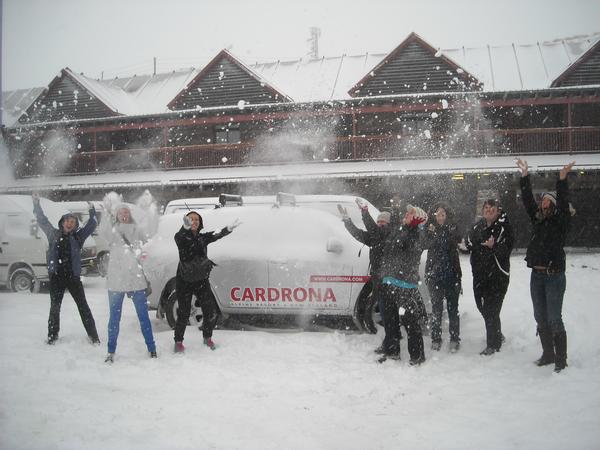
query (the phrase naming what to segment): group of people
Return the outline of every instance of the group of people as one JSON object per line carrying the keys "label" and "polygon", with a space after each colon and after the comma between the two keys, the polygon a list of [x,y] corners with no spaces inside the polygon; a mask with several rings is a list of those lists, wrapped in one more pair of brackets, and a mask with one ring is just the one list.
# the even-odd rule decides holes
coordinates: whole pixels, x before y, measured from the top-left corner
{"label": "group of people", "polygon": [[[100,224],[99,234],[109,244],[110,256],[107,274],[109,313],[106,363],[113,363],[117,346],[124,296],[132,299],[138,317],[142,334],[150,357],[158,358],[148,308],[147,296],[150,287],[141,263],[142,245],[156,232],[158,224],[157,210],[150,194],[146,192],[137,203],[144,221],[135,222],[130,205],[122,202],[117,194],[111,193],[104,198],[104,216]],[[60,328],[60,310],[64,294],[67,289],[75,301],[90,342],[99,346],[100,341],[93,316],[87,301],[81,279],[81,250],[85,241],[96,230],[98,219],[94,205],[89,202],[89,219],[83,227],[79,226],[78,218],[70,213],[62,215],[56,228],[51,224],[41,208],[39,196],[33,195],[33,210],[39,224],[47,237],[49,245],[47,257],[51,303],[48,324],[47,344],[52,345],[56,343]],[[213,263],[207,257],[207,245],[229,234],[239,224],[238,220],[218,232],[202,232],[202,218],[195,210],[184,214],[182,227],[174,236],[180,258],[176,276],[176,288],[179,311],[174,333],[174,352],[180,353],[184,352],[183,340],[186,327],[190,316],[192,295],[199,299],[203,314],[203,330],[204,344],[214,351],[216,347],[211,335],[218,319],[216,301],[209,286],[208,279]]]}
{"label": "group of people", "polygon": [[[380,213],[374,221],[366,205],[357,200],[366,230],[359,229],[352,222],[345,208],[338,207],[346,228],[358,240],[370,248],[370,282],[373,300],[378,302],[386,336],[375,352],[381,355],[379,361],[400,358],[401,325],[406,329],[410,365],[421,365],[425,360],[423,329],[428,319],[426,308],[419,292],[419,267],[422,251],[428,250],[424,280],[431,296],[431,351],[440,351],[442,344],[442,318],[445,299],[449,321],[449,352],[457,352],[460,346],[459,298],[462,288],[458,245],[463,239],[448,205],[441,202],[432,208],[430,216],[420,207],[408,204],[402,216],[396,208]],[[537,328],[543,351],[536,364],[540,366],[554,364],[557,373],[567,367],[567,338],[562,316],[562,305],[566,287],[564,246],[571,216],[567,177],[575,162],[567,164],[560,170],[555,192],[544,193],[539,206],[534,199],[527,162],[519,159],[517,165],[521,173],[520,185],[523,203],[534,228],[525,258],[531,271],[530,289]],[[107,279],[109,307],[108,340],[106,362],[114,362],[124,296],[132,299],[150,357],[157,358],[157,353],[147,306],[148,283],[140,260],[142,244],[156,232],[158,215],[150,194],[146,192],[138,204],[145,210],[144,223],[136,223],[130,207],[121,201],[114,202],[114,192],[104,197],[105,215],[100,226],[100,234],[111,245]],[[482,217],[468,232],[464,242],[470,253],[475,303],[484,320],[486,333],[486,346],[480,355],[491,355],[500,350],[503,342],[500,314],[510,278],[510,256],[515,241],[508,215],[494,198],[483,202]],[[54,229],[42,211],[38,197],[33,195],[34,213],[49,242],[47,263],[50,283],[50,308],[47,344],[54,344],[58,340],[61,304],[66,289],[73,296],[91,343],[100,344],[94,319],[81,282],[81,247],[98,223],[95,207],[90,202],[89,221],[80,229],[77,217],[66,213]],[[203,315],[203,343],[214,351],[212,335],[218,316],[217,305],[208,280],[213,264],[208,257],[207,245],[230,234],[239,224],[238,220],[217,232],[203,232],[202,217],[197,211],[184,214],[182,226],[174,237],[179,253],[179,262],[176,274],[176,290],[179,310],[174,333],[174,352],[185,352],[183,341],[190,314],[192,295],[198,299]]]}
{"label": "group of people", "polygon": [[[366,230],[357,228],[344,208],[339,208],[346,228],[355,238],[370,248],[370,268],[372,297],[378,304],[384,325],[385,335],[381,346],[374,351],[382,355],[378,361],[400,358],[401,325],[406,329],[410,364],[419,365],[425,361],[423,328],[427,316],[424,303],[419,292],[419,265],[422,252],[428,249],[425,270],[425,282],[431,298],[431,351],[440,351],[442,344],[442,318],[445,299],[449,321],[449,351],[453,353],[460,349],[460,319],[458,307],[462,276],[458,247],[463,239],[448,205],[440,203],[433,207],[429,216],[421,208],[409,204],[401,218],[397,208],[379,214],[376,221],[370,216],[367,207],[357,200]],[[562,316],[562,306],[566,287],[564,246],[572,212],[569,200],[567,176],[575,162],[569,163],[560,170],[555,191],[543,193],[539,205],[534,199],[527,162],[518,158],[517,166],[521,173],[520,185],[522,201],[532,224],[532,232],[525,259],[531,271],[530,288],[535,320],[542,347],[542,356],[534,362],[539,366],[554,364],[556,373],[567,367],[567,338]],[[483,204],[480,219],[471,228],[464,239],[470,258],[475,303],[484,320],[485,325],[486,345],[480,354],[488,356],[500,351],[504,340],[500,316],[502,305],[510,282],[510,257],[514,243],[514,234],[508,215],[496,199],[486,199]]]}

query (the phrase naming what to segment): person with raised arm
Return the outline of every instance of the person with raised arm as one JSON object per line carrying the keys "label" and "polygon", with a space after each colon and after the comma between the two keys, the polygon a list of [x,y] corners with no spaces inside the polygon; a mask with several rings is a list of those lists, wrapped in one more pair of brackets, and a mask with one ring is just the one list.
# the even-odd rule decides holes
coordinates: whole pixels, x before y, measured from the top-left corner
{"label": "person with raised arm", "polygon": [[570,206],[567,176],[574,166],[575,160],[560,169],[555,192],[544,192],[538,204],[533,195],[527,160],[518,159],[516,163],[521,173],[520,184],[523,203],[532,225],[532,235],[528,245],[525,259],[531,271],[530,284],[530,292],[533,304],[534,317],[542,347],[542,356],[534,363],[539,366],[554,364],[554,371],[558,373],[567,367],[567,336],[562,317],[563,300],[566,289],[566,258],[564,247],[572,213]]}

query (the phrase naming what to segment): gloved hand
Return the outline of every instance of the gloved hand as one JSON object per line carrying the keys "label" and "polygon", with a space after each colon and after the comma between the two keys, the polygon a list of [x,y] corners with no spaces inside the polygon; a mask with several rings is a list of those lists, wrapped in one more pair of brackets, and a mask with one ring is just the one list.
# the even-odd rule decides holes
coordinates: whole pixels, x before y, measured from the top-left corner
{"label": "gloved hand", "polygon": [[39,193],[35,192],[33,192],[32,195],[32,200],[34,204],[39,204],[40,200],[40,198]]}
{"label": "gloved hand", "polygon": [[364,203],[358,198],[356,198],[355,201],[357,205],[361,211],[368,211],[368,205]]}
{"label": "gloved hand", "polygon": [[191,229],[192,223],[192,221],[190,217],[186,214],[184,214],[183,219],[183,225],[184,229],[188,230]]}
{"label": "gloved hand", "polygon": [[346,208],[339,204],[338,203],[337,208],[342,218],[342,220],[348,220],[349,218],[349,216]]}
{"label": "gloved hand", "polygon": [[145,190],[143,194],[138,198],[137,203],[138,206],[143,209],[149,209],[152,204],[154,200],[151,194],[148,190]]}
{"label": "gloved hand", "polygon": [[240,219],[235,219],[235,221],[226,227],[229,232],[232,232],[233,230],[234,229],[240,225],[242,223],[238,220]]}
{"label": "gloved hand", "polygon": [[95,209],[95,207],[93,203],[89,201],[87,201],[88,208],[91,210],[92,209],[96,210]]}

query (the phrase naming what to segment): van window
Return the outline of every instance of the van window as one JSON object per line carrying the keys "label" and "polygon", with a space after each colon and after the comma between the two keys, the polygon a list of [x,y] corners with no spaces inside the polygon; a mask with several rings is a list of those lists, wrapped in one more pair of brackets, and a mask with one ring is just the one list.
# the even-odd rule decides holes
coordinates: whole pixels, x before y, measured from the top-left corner
{"label": "van window", "polygon": [[20,215],[10,215],[7,217],[5,229],[7,237],[15,237],[26,238],[30,237],[30,228],[32,224],[24,217]]}

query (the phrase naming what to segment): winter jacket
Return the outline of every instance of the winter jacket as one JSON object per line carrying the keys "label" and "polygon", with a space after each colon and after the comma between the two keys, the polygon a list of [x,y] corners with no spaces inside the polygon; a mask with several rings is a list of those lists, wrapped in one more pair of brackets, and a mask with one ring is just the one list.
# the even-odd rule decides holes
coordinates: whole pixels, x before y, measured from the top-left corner
{"label": "winter jacket", "polygon": [[198,231],[195,235],[191,229],[187,229],[182,226],[179,231],[175,234],[174,238],[178,249],[180,262],[179,262],[177,270],[177,275],[180,276],[181,268],[181,262],[190,262],[195,256],[199,256],[202,258],[208,258],[207,247],[210,243],[214,242],[231,233],[225,226],[220,232],[214,232],[214,231],[202,233]]}
{"label": "winter jacket", "polygon": [[[506,212],[502,211],[499,216],[489,227],[484,219],[479,220],[470,231],[466,239],[466,244],[467,248],[471,253],[470,260],[472,268],[474,282],[487,285],[494,284],[496,281],[503,282],[509,277],[510,269],[510,255],[512,251],[514,239],[513,229],[510,223]],[[495,240],[494,246],[490,248],[482,244],[493,236]]]}
{"label": "winter jacket", "polygon": [[458,244],[462,239],[456,225],[452,223],[447,223],[440,225],[433,221],[433,230],[429,229],[425,230],[423,234],[423,247],[428,250],[425,271],[425,280],[427,284],[442,281],[460,281],[462,274],[459,258],[458,248]]}
{"label": "winter jacket", "polygon": [[[33,212],[41,229],[42,229],[47,237],[49,246],[47,253],[47,267],[49,275],[53,275],[57,273],[58,266],[57,262],[59,253],[60,239],[67,236],[69,240],[71,268],[73,275],[77,277],[81,275],[81,250],[86,239],[90,236],[97,226],[97,220],[95,208],[91,207],[89,211],[89,219],[83,228],[79,228],[79,222],[76,217],[71,214],[66,214],[62,216],[58,223],[58,229],[53,227],[44,213],[39,202],[34,200],[33,205]],[[68,217],[75,217],[76,225],[74,229],[67,234],[63,233],[62,227],[63,221]]]}
{"label": "winter jacket", "polygon": [[370,264],[370,275],[376,275],[379,273],[383,256],[384,245],[387,238],[391,231],[390,225],[379,227],[370,215],[368,211],[362,210],[362,219],[367,231],[357,228],[349,217],[343,221],[346,228],[353,237],[357,240],[370,248],[369,256]]}
{"label": "winter jacket", "polygon": [[105,215],[100,223],[99,232],[100,236],[106,240],[109,246],[110,256],[107,274],[107,287],[109,291],[120,292],[127,292],[146,289],[147,283],[140,260],[142,245],[157,231],[158,217],[155,212],[145,211],[146,216],[144,222],[145,226],[141,226],[136,223],[124,223],[114,222],[109,215]]}
{"label": "winter jacket", "polygon": [[548,268],[552,270],[565,271],[565,256],[564,247],[570,223],[570,217],[568,191],[568,180],[557,180],[556,187],[556,206],[553,214],[545,218],[533,197],[530,179],[529,175],[520,179],[522,199],[533,228],[532,236],[528,246],[525,259],[528,267],[539,266]]}
{"label": "winter jacket", "polygon": [[381,267],[379,272],[381,278],[390,277],[405,283],[418,284],[419,278],[419,267],[421,255],[423,250],[422,243],[421,232],[418,227],[412,227],[403,225],[391,231],[385,242]]}

